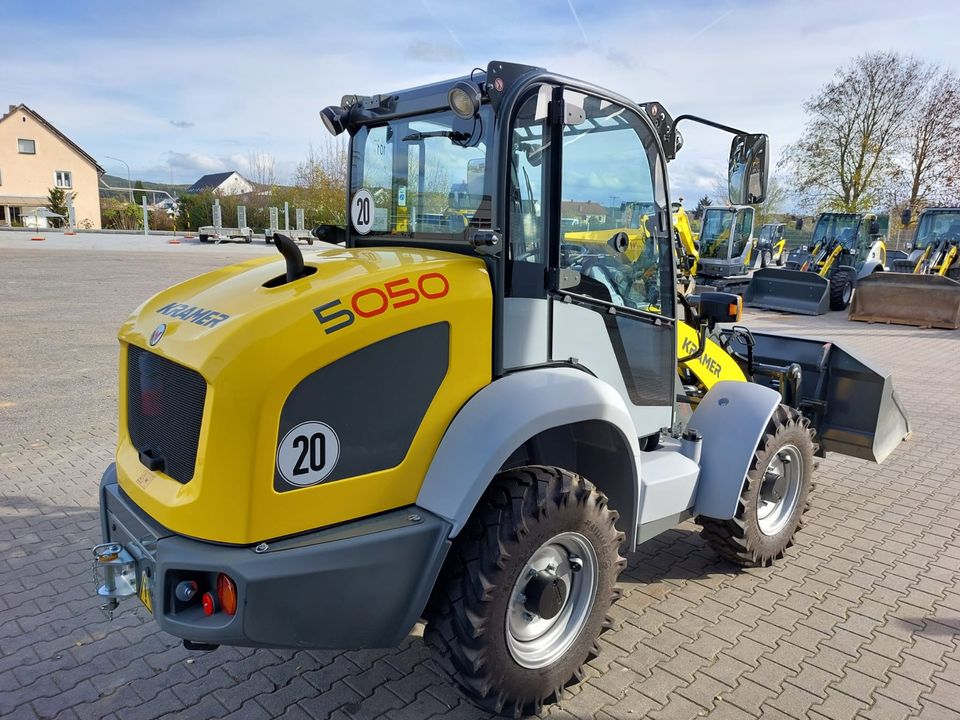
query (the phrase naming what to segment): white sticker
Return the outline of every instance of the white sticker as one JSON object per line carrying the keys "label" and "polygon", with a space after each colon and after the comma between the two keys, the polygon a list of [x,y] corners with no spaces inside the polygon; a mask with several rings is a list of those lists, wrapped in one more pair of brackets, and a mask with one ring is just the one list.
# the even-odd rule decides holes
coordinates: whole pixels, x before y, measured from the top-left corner
{"label": "white sticker", "polygon": [[352,223],[357,233],[361,235],[365,235],[369,233],[372,228],[376,209],[373,198],[370,192],[365,189],[361,189],[356,192],[351,201],[351,217]]}
{"label": "white sticker", "polygon": [[397,192],[397,203],[398,207],[406,207],[406,186],[399,186]]}
{"label": "white sticker", "polygon": [[277,454],[277,468],[282,477],[290,484],[302,487],[313,485],[321,482],[330,474],[338,462],[340,449],[339,439],[334,430],[327,424],[316,421],[309,421],[298,425],[289,431],[281,441]]}

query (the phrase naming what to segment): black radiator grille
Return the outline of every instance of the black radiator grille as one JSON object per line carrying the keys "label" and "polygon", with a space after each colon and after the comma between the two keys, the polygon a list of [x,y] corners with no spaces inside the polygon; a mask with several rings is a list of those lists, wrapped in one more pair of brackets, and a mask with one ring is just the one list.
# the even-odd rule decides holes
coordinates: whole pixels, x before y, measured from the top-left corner
{"label": "black radiator grille", "polygon": [[127,418],[129,434],[134,445],[140,452],[141,462],[165,473],[181,483],[188,483],[194,475],[207,383],[199,373],[131,344],[128,348]]}

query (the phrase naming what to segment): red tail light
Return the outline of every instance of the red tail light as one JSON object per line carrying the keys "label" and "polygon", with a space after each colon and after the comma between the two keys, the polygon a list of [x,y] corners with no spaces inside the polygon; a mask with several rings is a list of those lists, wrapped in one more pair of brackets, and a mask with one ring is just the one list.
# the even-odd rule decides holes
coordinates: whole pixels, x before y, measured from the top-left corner
{"label": "red tail light", "polygon": [[237,608],[237,590],[235,582],[227,575],[222,573],[217,576],[216,589],[220,608],[229,615],[235,615]]}

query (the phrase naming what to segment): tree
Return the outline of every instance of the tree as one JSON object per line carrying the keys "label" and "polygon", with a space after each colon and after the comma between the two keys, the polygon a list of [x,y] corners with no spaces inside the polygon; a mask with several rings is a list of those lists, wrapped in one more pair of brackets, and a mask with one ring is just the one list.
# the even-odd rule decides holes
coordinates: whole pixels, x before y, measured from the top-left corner
{"label": "tree", "polygon": [[[64,189],[59,187],[49,188],[47,201],[49,211],[67,218],[68,212],[66,193]],[[58,218],[50,218],[50,222],[56,227],[60,227],[64,221]]]}
{"label": "tree", "polygon": [[760,226],[774,221],[776,216],[782,212],[784,206],[788,199],[788,193],[786,185],[782,182],[780,176],[774,174],[769,177],[767,191],[764,202],[756,206],[756,212],[757,216],[756,223],[758,232]]}
{"label": "tree", "polygon": [[[143,201],[142,199],[147,195],[143,192],[135,192],[133,193],[135,204],[141,205]],[[141,191],[145,189],[142,180],[137,180],[134,186],[135,190],[139,190]]]}
{"label": "tree", "polygon": [[906,204],[915,214],[932,199],[946,200],[955,196],[960,188],[960,78],[952,71],[933,64],[924,71],[922,88],[909,115],[906,130],[906,170],[904,174],[907,182]]}
{"label": "tree", "polygon": [[803,104],[808,120],[801,138],[785,150],[783,164],[789,171],[804,204],[815,208],[854,212],[869,210],[877,203],[880,190],[897,171],[896,152],[902,142],[924,74],[921,61],[893,52],[878,52],[860,55],[851,64],[836,71],[834,78]]}
{"label": "tree", "polygon": [[699,200],[693,214],[694,218],[698,220],[702,220],[705,209],[713,204],[713,203],[709,196],[704,195]]}

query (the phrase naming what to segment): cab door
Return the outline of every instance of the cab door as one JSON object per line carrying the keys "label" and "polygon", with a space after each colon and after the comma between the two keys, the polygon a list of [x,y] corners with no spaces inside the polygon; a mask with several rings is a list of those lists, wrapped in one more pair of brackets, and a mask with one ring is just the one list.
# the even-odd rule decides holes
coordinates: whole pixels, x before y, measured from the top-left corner
{"label": "cab door", "polygon": [[550,174],[549,213],[547,228],[550,323],[549,358],[555,362],[577,362],[619,391],[630,411],[639,437],[648,436],[672,424],[675,394],[676,362],[675,317],[675,273],[664,165],[658,142],[647,122],[635,110],[600,96],[568,88],[554,90],[554,102],[562,97],[562,114],[552,129],[553,160],[559,172]]}

